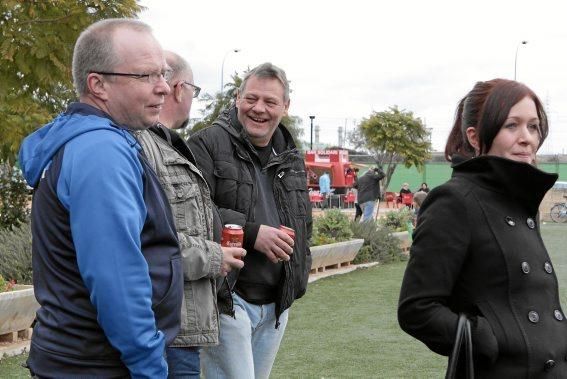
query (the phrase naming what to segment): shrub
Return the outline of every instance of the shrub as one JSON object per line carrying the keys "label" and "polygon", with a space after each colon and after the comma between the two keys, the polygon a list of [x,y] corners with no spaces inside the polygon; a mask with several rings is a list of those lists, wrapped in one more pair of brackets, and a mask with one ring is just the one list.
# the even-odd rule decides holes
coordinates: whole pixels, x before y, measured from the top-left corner
{"label": "shrub", "polygon": [[406,259],[401,250],[398,239],[391,234],[391,230],[386,227],[380,226],[372,220],[364,223],[352,222],[351,227],[354,238],[360,238],[364,239],[364,243],[358,254],[353,262],[355,264],[374,262],[387,263]]}
{"label": "shrub", "polygon": [[29,211],[27,206],[28,198],[28,190],[20,170],[6,163],[0,163],[0,229],[5,229],[13,226],[17,226],[26,221]]}
{"label": "shrub", "polygon": [[14,289],[15,285],[16,284],[14,280],[6,281],[0,274],[0,293],[5,292],[11,291]]}
{"label": "shrub", "polygon": [[398,211],[394,211],[386,213],[386,215],[378,221],[379,225],[386,227],[392,231],[396,232],[407,231],[408,229],[408,223],[412,223],[413,219],[413,212],[409,208],[405,207]]}
{"label": "shrub", "polygon": [[13,227],[9,229],[0,230],[0,275],[9,280],[13,280],[19,284],[32,284],[32,240],[30,223],[26,222],[17,227]]}
{"label": "shrub", "polygon": [[350,226],[350,222],[348,217],[338,209],[333,209],[325,212],[323,216],[314,219],[313,226],[313,231],[312,244],[313,246],[338,242],[345,241],[352,238],[352,232]]}

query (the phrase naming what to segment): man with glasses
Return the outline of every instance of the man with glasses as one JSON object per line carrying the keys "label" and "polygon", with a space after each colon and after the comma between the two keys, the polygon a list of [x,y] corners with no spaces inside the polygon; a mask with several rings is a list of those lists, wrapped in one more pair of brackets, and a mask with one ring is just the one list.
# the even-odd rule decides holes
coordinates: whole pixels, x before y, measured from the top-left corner
{"label": "man with glasses", "polygon": [[176,336],[179,328],[183,290],[182,261],[172,213],[165,194],[154,171],[144,157],[132,131],[146,129],[156,124],[166,95],[171,91],[167,81],[171,75],[162,50],[147,24],[132,19],[111,19],[96,22],[81,33],[74,48],[72,69],[74,83],[80,102],[71,104],[65,112],[26,138],[20,150],[20,161],[27,182],[35,188],[32,215],[34,292],[40,305],[27,363],[32,375],[40,378],[83,377],[107,377],[166,378],[168,373],[164,350]]}
{"label": "man with glasses", "polygon": [[[245,265],[237,277],[230,275],[228,284],[223,285],[218,296],[221,326],[219,345],[205,348],[202,355],[204,375],[208,378],[268,378],[287,324],[289,306],[305,293],[311,262],[309,247],[312,226],[310,202],[308,197],[305,166],[303,156],[297,149],[290,133],[280,122],[287,113],[289,106],[289,83],[283,70],[269,63],[264,63],[246,74],[237,95],[236,106],[223,112],[211,126],[196,133],[189,139],[189,144],[197,159],[197,163],[209,185],[212,198],[218,208],[223,224],[238,224],[244,226],[244,246],[248,252],[244,260]],[[280,229],[280,224],[294,229],[295,239]]]}
{"label": "man with glasses", "polygon": [[200,378],[200,363],[199,354],[202,346],[218,345],[219,337],[219,326],[216,296],[216,279],[225,275],[234,268],[242,268],[244,264],[241,259],[246,254],[244,249],[233,247],[221,247],[218,243],[212,242],[214,229],[213,208],[207,183],[195,165],[195,160],[186,143],[173,129],[181,129],[187,125],[193,98],[198,96],[200,88],[193,84],[193,73],[187,61],[175,53],[166,51],[165,58],[173,73],[169,83],[172,89],[170,94],[166,95],[158,124],[148,130],[138,132],[138,137],[150,165],[154,168],[171,204],[181,245],[181,251],[184,262],[184,297],[182,305],[182,320],[179,334],[167,350],[167,357],[170,378]]}

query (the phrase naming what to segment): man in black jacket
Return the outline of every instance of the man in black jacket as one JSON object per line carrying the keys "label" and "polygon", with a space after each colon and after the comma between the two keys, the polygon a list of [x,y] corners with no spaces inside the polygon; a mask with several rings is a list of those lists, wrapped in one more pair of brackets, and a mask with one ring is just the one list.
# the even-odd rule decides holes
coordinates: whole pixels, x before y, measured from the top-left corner
{"label": "man in black jacket", "polygon": [[363,212],[361,222],[363,222],[371,220],[373,214],[376,201],[380,198],[380,180],[386,176],[380,168],[371,168],[361,177],[357,180],[358,194],[358,201]]}
{"label": "man in black jacket", "polygon": [[[297,150],[291,135],[280,122],[287,113],[289,105],[289,84],[283,70],[269,63],[264,63],[247,73],[237,95],[236,106],[223,112],[212,126],[193,135],[189,141],[197,163],[209,185],[212,199],[218,207],[222,223],[243,225],[245,233],[244,246],[248,253],[244,259],[245,264],[237,279],[230,276],[229,287],[223,287],[219,293],[219,308],[221,312],[220,346],[204,348],[202,358],[204,374],[208,377],[268,378],[288,320],[288,309],[294,301],[305,293],[311,259],[308,242],[311,236],[311,210],[307,192],[305,167],[303,157]],[[295,230],[295,240],[279,229],[282,224]]]}

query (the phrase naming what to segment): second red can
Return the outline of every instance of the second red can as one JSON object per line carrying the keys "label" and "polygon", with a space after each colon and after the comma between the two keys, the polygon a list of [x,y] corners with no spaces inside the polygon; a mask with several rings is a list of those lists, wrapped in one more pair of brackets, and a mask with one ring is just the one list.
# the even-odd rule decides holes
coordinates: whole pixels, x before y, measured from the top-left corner
{"label": "second red can", "polygon": [[280,225],[279,229],[287,234],[294,240],[295,240],[295,232],[293,229],[283,225]]}

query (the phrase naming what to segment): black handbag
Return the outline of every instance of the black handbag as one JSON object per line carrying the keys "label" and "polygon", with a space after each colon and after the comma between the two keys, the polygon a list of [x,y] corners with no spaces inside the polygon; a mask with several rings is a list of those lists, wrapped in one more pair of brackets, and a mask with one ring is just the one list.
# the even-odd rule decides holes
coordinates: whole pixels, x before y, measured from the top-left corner
{"label": "black handbag", "polygon": [[452,379],[457,378],[457,368],[462,345],[464,344],[465,351],[466,375],[466,379],[474,379],[474,371],[473,356],[472,339],[470,322],[464,313],[460,313],[459,316],[453,349],[449,358],[449,361],[445,378],[448,379]]}

